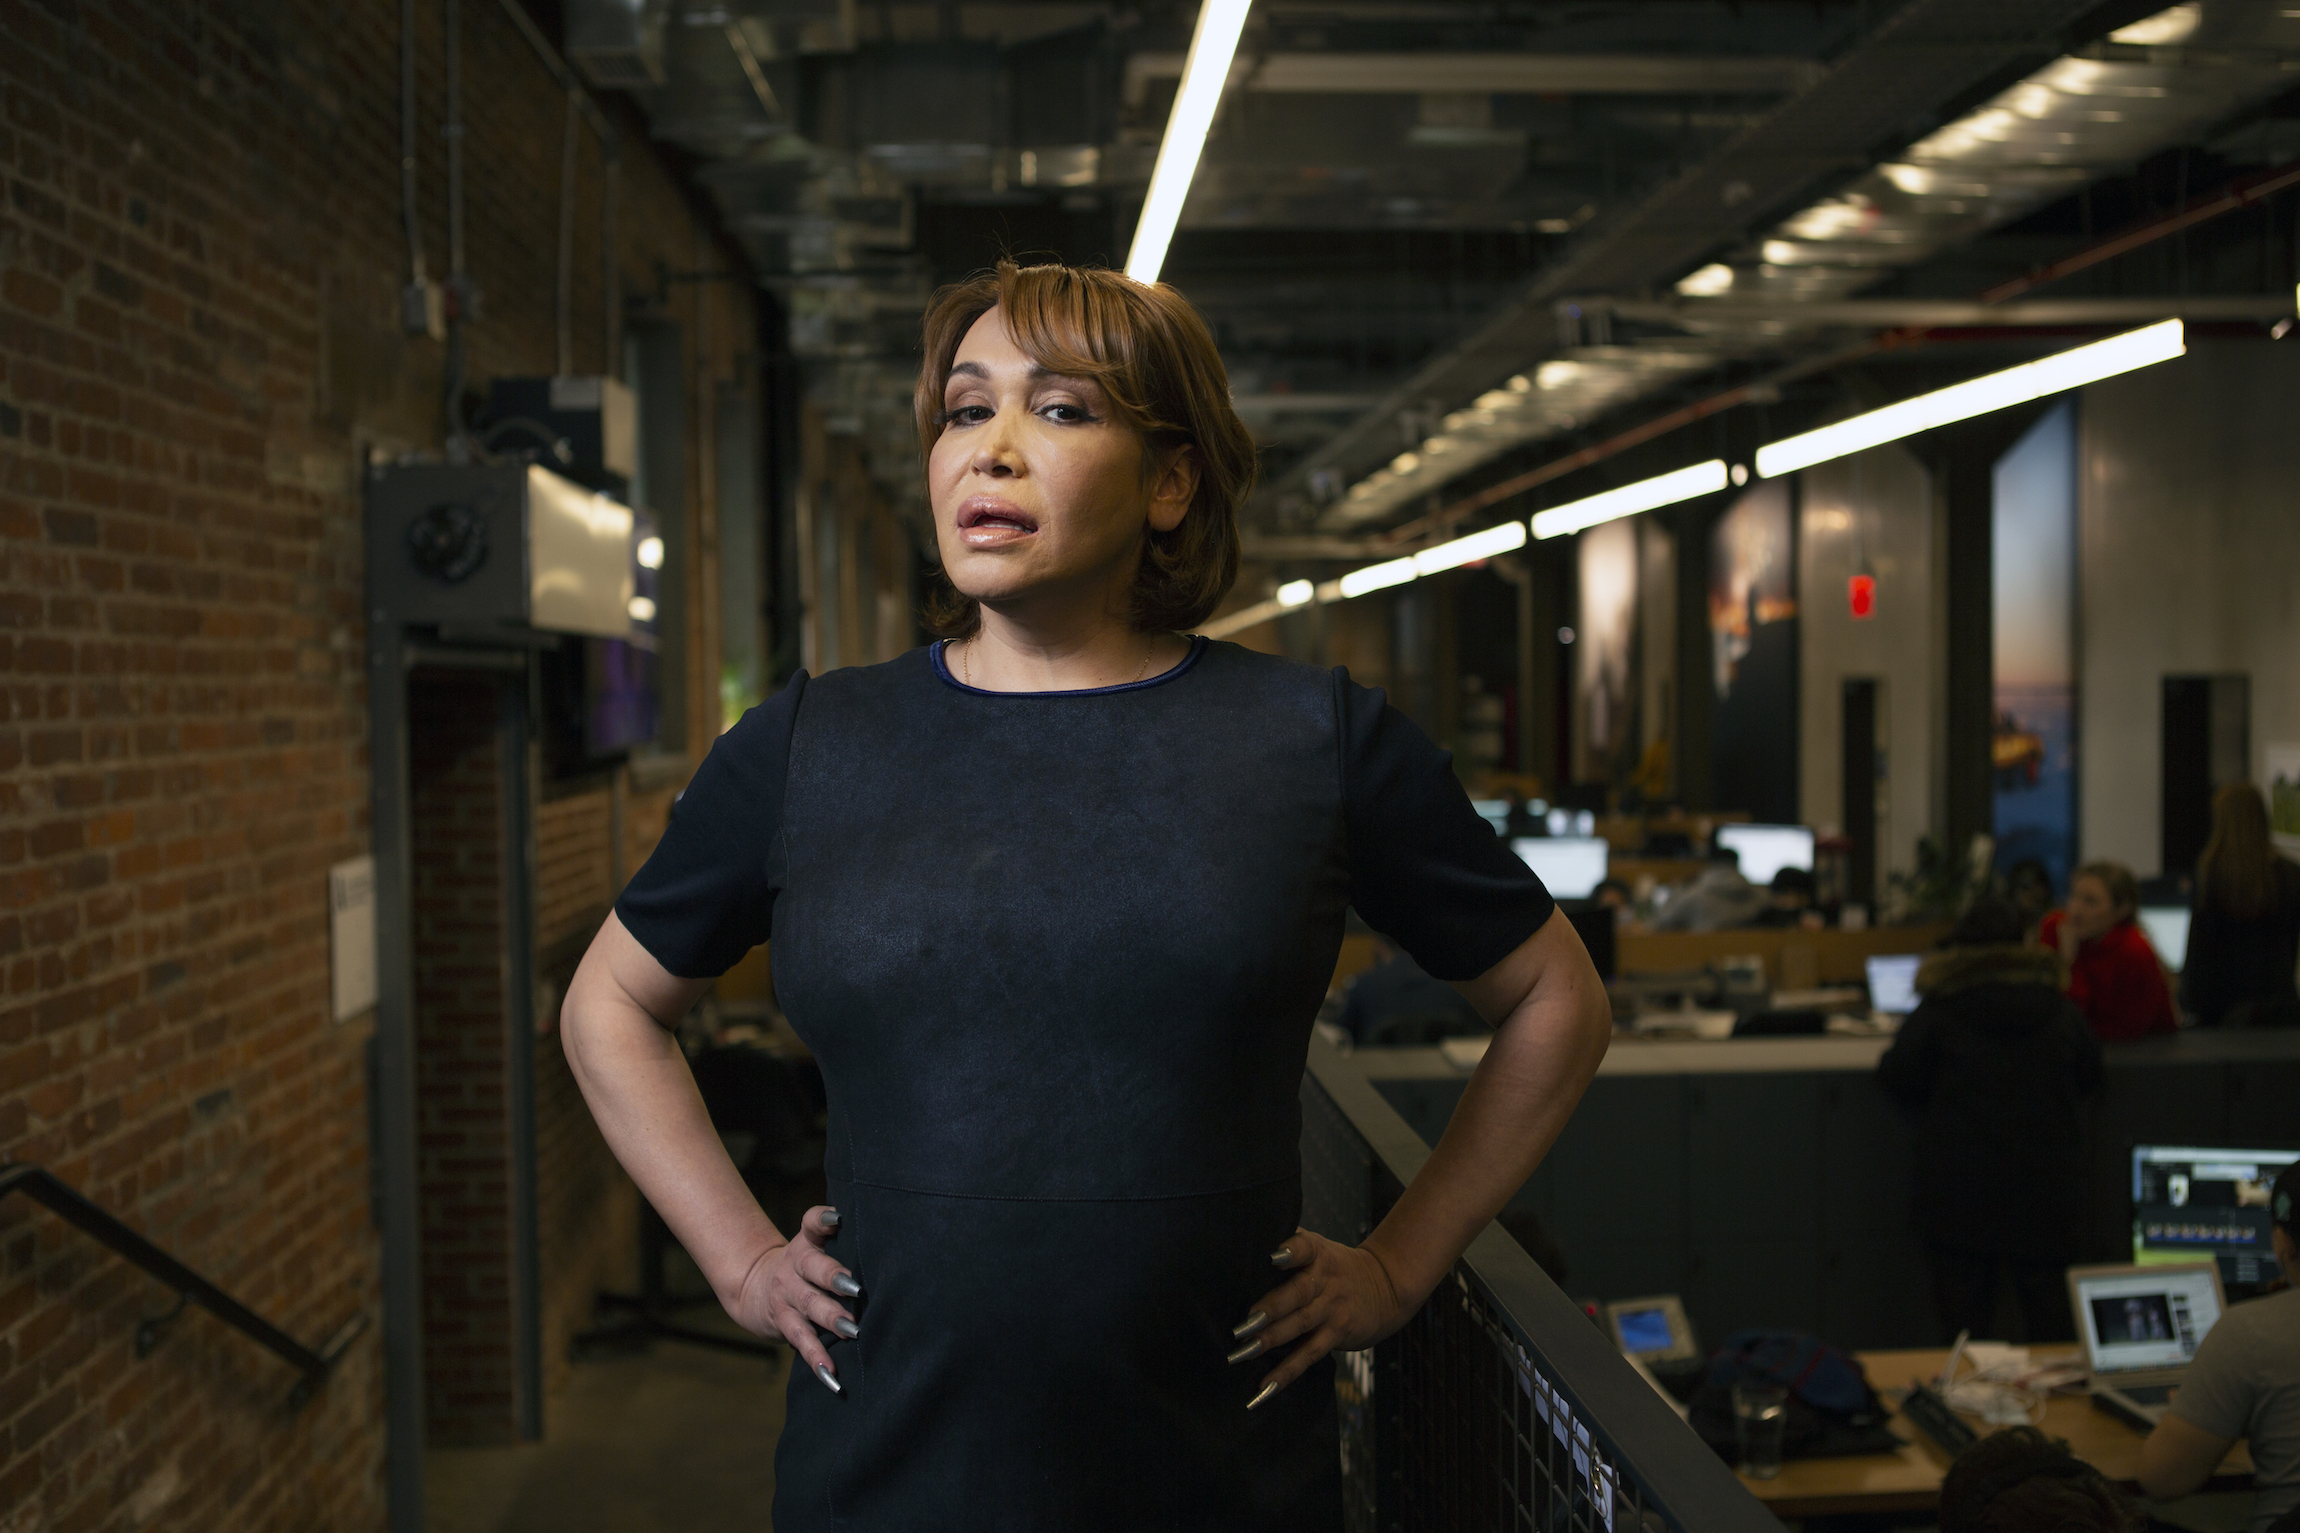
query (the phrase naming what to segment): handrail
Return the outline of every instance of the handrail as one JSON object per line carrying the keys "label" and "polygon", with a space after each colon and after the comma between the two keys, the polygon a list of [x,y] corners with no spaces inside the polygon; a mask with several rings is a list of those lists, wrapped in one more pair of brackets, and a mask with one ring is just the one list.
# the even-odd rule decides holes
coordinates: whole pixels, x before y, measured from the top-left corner
{"label": "handrail", "polygon": [[[1780,1523],[1663,1401],[1583,1312],[1497,1224],[1476,1236],[1453,1273],[1404,1332],[1377,1347],[1371,1359],[1374,1515],[1380,1528],[1433,1525],[1418,1493],[1403,1484],[1408,1458],[1442,1470],[1436,1478],[1460,1484],[1487,1444],[1518,1444],[1501,1455],[1525,1459],[1528,1477],[1550,1482],[1539,1498],[1559,1497],[1532,1524],[1613,1529],[1617,1502],[1625,1527],[1700,1533],[1779,1533]],[[1431,1150],[1351,1059],[1313,1037],[1305,1078],[1305,1225],[1337,1239],[1361,1240],[1427,1160]],[[1311,1161],[1320,1117],[1354,1139],[1348,1164],[1337,1163],[1330,1140]],[[1441,1401],[1404,1375],[1414,1367],[1446,1380],[1457,1400]],[[1487,1386],[1473,1387],[1461,1350],[1483,1351]],[[1537,1492],[1522,1484],[1495,1492],[1524,1503]],[[1400,1386],[1415,1400],[1409,1414],[1396,1399]],[[1497,1409],[1514,1414],[1515,1421],[1489,1419]]]}
{"label": "handrail", "polygon": [[368,1324],[365,1312],[356,1313],[315,1351],[307,1347],[39,1165],[0,1162],[0,1199],[19,1191],[169,1287],[179,1295],[176,1310],[138,1326],[137,1356],[147,1355],[157,1343],[160,1331],[188,1303],[196,1303],[297,1369],[302,1376],[290,1400],[299,1405],[327,1378],[334,1366]]}

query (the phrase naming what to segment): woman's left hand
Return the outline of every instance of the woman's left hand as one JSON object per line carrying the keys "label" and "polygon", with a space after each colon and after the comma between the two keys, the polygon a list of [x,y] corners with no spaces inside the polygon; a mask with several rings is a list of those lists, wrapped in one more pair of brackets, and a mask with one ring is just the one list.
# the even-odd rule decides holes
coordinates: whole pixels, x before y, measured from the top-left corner
{"label": "woman's left hand", "polygon": [[1259,1406],[1331,1351],[1367,1348],[1400,1328],[1412,1313],[1380,1260],[1370,1250],[1336,1243],[1299,1228],[1272,1256],[1272,1264],[1292,1276],[1268,1294],[1233,1332],[1240,1345],[1228,1356],[1232,1365],[1279,1353],[1290,1343],[1296,1343],[1264,1381],[1247,1408]]}

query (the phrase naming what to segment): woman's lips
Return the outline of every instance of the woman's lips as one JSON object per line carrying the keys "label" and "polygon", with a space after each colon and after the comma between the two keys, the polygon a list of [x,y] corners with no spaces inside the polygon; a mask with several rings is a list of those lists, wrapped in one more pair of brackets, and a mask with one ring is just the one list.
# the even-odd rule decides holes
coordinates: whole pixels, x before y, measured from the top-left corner
{"label": "woman's lips", "polygon": [[989,497],[976,497],[962,504],[956,521],[958,534],[962,542],[971,548],[986,549],[1007,545],[1034,534],[1037,529],[1036,520],[1009,502]]}

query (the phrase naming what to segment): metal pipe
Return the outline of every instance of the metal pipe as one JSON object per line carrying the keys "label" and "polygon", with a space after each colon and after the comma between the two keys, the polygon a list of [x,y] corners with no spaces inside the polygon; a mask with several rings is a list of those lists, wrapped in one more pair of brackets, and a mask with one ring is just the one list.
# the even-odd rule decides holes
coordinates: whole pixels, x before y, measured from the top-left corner
{"label": "metal pipe", "polygon": [[371,599],[368,636],[372,853],[375,859],[377,1000],[375,1010],[375,1182],[380,1194],[386,1409],[386,1484],[389,1533],[425,1533],[424,1480],[425,1410],[420,1213],[416,1150],[412,922],[411,777],[407,746],[407,676],[410,659],[399,622]]}
{"label": "metal pipe", "polygon": [[448,191],[448,267],[451,278],[465,274],[465,238],[463,164],[463,141],[466,131],[462,113],[461,89],[460,0],[444,0],[443,15],[445,92],[447,119],[442,133],[446,143]]}
{"label": "metal pipe", "polygon": [[535,1046],[533,771],[530,746],[530,672],[525,654],[518,654],[519,668],[500,684],[499,742],[503,827],[504,1004],[512,1273],[512,1342],[517,1432],[524,1441],[540,1441],[544,1434],[539,1211],[536,1129]]}
{"label": "metal pipe", "polygon": [[605,154],[602,181],[601,250],[601,290],[603,333],[603,375],[620,379],[621,370],[622,309],[617,244],[617,219],[620,183],[620,146],[611,142],[604,145]]}
{"label": "metal pipe", "polygon": [[557,348],[557,374],[564,377],[572,374],[572,304],[575,186],[577,170],[577,134],[580,96],[571,88],[566,94],[566,111],[563,123],[555,312]]}
{"label": "metal pipe", "polygon": [[425,280],[425,258],[422,244],[417,197],[417,61],[415,36],[416,0],[402,0],[400,51],[401,81],[401,178],[403,223],[408,249],[410,281],[418,284]]}
{"label": "metal pipe", "polygon": [[2000,303],[2140,247],[2254,203],[2300,183],[2300,161],[2290,163],[2234,181],[2168,217],[2143,223],[2075,254],[2033,269],[2029,273],[1993,287],[1981,295],[1981,303]]}

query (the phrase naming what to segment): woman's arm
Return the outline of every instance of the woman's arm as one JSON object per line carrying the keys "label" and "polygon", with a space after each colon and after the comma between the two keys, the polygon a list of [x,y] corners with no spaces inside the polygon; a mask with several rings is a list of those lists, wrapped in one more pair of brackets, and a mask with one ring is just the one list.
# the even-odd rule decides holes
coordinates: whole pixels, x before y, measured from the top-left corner
{"label": "woman's arm", "polygon": [[759,1335],[782,1334],[833,1389],[829,1360],[813,1328],[852,1335],[853,1319],[833,1294],[841,1277],[854,1281],[821,1246],[836,1231],[837,1215],[828,1209],[811,1210],[795,1243],[785,1241],[746,1187],[709,1119],[693,1077],[671,1030],[710,982],[673,976],[610,914],[571,981],[562,1014],[562,1045],[580,1088],[612,1152],[702,1271],[731,1317]]}
{"label": "woman's arm", "polygon": [[1475,1237],[1519,1190],[1561,1133],[1609,1046],[1613,1021],[1605,989],[1569,920],[1558,911],[1528,940],[1480,978],[1456,986],[1496,1028],[1496,1034],[1431,1157],[1377,1229],[1358,1248],[1346,1247],[1301,1230],[1272,1259],[1292,1274],[1238,1329],[1240,1362],[1303,1339],[1267,1377],[1253,1403],[1258,1404],[1332,1350],[1364,1348],[1394,1331],[1420,1307]]}

